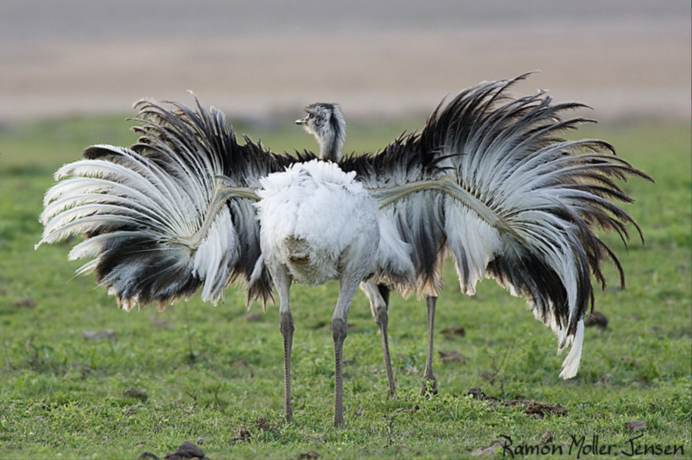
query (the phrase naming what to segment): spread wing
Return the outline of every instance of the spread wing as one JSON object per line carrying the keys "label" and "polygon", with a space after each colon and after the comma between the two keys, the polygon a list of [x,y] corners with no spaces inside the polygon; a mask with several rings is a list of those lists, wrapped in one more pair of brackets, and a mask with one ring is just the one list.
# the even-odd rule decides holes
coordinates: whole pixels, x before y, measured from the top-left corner
{"label": "spread wing", "polygon": [[651,180],[649,176],[617,157],[609,144],[599,140],[566,141],[559,136],[561,132],[575,128],[587,119],[562,117],[565,113],[583,106],[575,103],[556,104],[543,92],[520,98],[509,97],[508,88],[526,75],[507,81],[485,82],[464,91],[437,107],[421,132],[399,138],[378,153],[344,159],[341,163],[345,171],[356,171],[358,177],[380,197],[386,218],[393,220],[404,240],[411,245],[418,278],[416,286],[402,286],[429,295],[437,295],[442,261],[448,251],[454,256],[461,289],[465,294],[474,294],[476,283],[483,277],[493,278],[513,294],[526,299],[536,317],[552,328],[558,336],[559,349],[575,342],[564,364],[563,377],[572,377],[578,369],[583,333],[583,315],[594,297],[591,275],[605,288],[601,264],[606,258],[615,263],[624,285],[624,275],[616,254],[595,233],[596,228],[617,231],[624,240],[629,238],[627,225],[632,224],[642,234],[636,223],[615,201],[633,201],[613,180],[635,176]]}
{"label": "spread wing", "polygon": [[[129,148],[101,145],[87,147],[82,160],[63,166],[54,174],[58,183],[46,193],[41,221],[46,227],[38,245],[57,242],[73,234],[81,234],[85,237],[69,254],[69,259],[94,258],[79,269],[79,273],[95,271],[97,283],[105,287],[126,308],[157,303],[161,307],[182,297],[186,299],[201,287],[203,300],[217,302],[228,284],[236,280],[248,281],[260,255],[259,228],[253,204],[260,179],[293,163],[314,158],[310,152],[294,156],[274,154],[245,136],[245,144],[239,144],[232,128],[226,123],[223,113],[215,109],[205,110],[195,98],[196,106],[194,110],[177,103],[161,104],[141,100],[136,106],[139,110],[138,143]],[[256,298],[265,302],[272,296],[271,281],[265,272],[248,287],[248,298]]]}

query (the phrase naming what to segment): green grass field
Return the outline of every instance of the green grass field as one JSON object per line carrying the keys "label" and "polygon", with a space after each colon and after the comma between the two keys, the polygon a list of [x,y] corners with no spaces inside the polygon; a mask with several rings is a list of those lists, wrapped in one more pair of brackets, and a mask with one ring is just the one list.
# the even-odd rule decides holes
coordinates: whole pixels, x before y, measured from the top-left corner
{"label": "green grass field", "polygon": [[[72,243],[33,249],[43,230],[38,221],[44,191],[53,183],[52,174],[61,164],[78,159],[83,148],[94,143],[130,144],[136,139],[120,116],[94,119],[64,119],[0,127],[0,457],[24,459],[91,458],[135,459],[145,450],[161,457],[186,440],[198,443],[211,459],[246,458],[294,459],[312,450],[327,458],[466,458],[504,435],[512,438],[513,446],[538,444],[547,430],[553,434],[553,445],[564,449],[550,458],[590,458],[588,446],[598,434],[600,447],[611,445],[610,455],[631,449],[630,439],[643,450],[645,445],[683,446],[685,459],[691,456],[691,320],[690,315],[691,221],[690,127],[662,126],[590,127],[577,133],[581,137],[600,137],[613,143],[622,157],[655,177],[656,185],[635,179],[624,186],[637,202],[626,207],[643,228],[647,241],[645,247],[634,237],[628,249],[613,235],[606,236],[620,257],[627,274],[627,289],[619,290],[615,270],[609,266],[610,287],[597,295],[596,308],[610,319],[607,330],[587,329],[580,373],[573,381],[558,379],[563,356],[556,356],[556,340],[550,330],[534,319],[521,299],[514,298],[490,280],[483,281],[475,298],[461,296],[451,264],[438,305],[435,332],[436,350],[460,352],[465,361],[443,361],[437,351],[434,362],[440,393],[429,399],[418,396],[425,357],[425,302],[393,296],[390,311],[390,340],[399,398],[388,400],[379,333],[364,295],[358,292],[349,316],[350,330],[344,346],[346,429],[333,429],[333,345],[330,324],[338,287],[335,283],[315,288],[293,287],[292,304],[296,328],[293,352],[294,423],[286,426],[282,413],[282,344],[277,307],[270,306],[265,314],[257,303],[246,312],[243,293],[228,288],[224,302],[216,308],[197,299],[176,304],[160,314],[153,308],[126,313],[90,278],[73,275],[80,263],[66,261]],[[382,126],[350,125],[346,151],[374,149],[385,144],[404,128],[414,128],[423,121]],[[312,139],[289,125],[270,132],[239,128],[278,151],[314,147]],[[536,418],[525,414],[526,405],[501,405],[517,398],[562,405],[567,413]],[[115,337],[86,341],[82,333],[113,329]],[[475,399],[467,394],[475,386],[499,401]],[[636,420],[646,421],[646,428],[633,434],[625,423]],[[465,336],[441,333],[453,325],[465,328]],[[497,448],[493,456],[509,458],[507,451]],[[132,387],[147,394],[128,396]]]}

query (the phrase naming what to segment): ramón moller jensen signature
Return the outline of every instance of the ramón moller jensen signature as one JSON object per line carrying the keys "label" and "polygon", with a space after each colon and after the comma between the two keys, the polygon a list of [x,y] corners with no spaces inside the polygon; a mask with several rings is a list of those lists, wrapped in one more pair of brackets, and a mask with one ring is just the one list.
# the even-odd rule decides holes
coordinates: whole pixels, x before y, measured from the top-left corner
{"label": "ram\u00f3n moller jensen signature", "polygon": [[578,460],[584,456],[605,456],[622,455],[629,457],[636,455],[648,455],[661,456],[684,455],[684,445],[677,445],[649,444],[635,442],[643,436],[643,434],[629,439],[621,447],[616,444],[603,443],[598,434],[593,434],[589,443],[586,436],[578,437],[570,435],[571,443],[565,445],[548,443],[544,444],[515,444],[511,436],[501,435],[506,441],[502,446],[503,452],[503,457],[515,458],[515,456],[540,455],[560,456],[565,455]]}

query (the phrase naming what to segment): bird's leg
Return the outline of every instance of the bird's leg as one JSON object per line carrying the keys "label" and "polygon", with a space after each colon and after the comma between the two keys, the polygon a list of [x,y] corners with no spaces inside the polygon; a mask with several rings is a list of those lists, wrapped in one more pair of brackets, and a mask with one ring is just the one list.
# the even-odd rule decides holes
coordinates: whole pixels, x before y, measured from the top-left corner
{"label": "bird's leg", "polygon": [[[433,349],[434,319],[437,296],[426,296],[428,327],[428,345],[426,363],[420,395],[424,396],[429,393],[432,394],[437,394],[437,383],[433,373],[432,363]],[[427,386],[427,381],[432,381],[432,389]]]}
{"label": "bird's leg", "polygon": [[356,277],[350,276],[342,278],[339,295],[333,317],[333,334],[335,358],[335,399],[334,422],[334,427],[342,427],[345,425],[344,420],[343,395],[343,361],[342,357],[343,345],[348,332],[347,319],[348,313],[353,297],[362,277]]}
{"label": "bird's leg", "polygon": [[284,402],[285,418],[288,423],[293,422],[293,416],[291,402],[291,353],[294,328],[293,319],[290,311],[281,314],[280,327],[284,341]]}
{"label": "bird's leg", "polygon": [[277,288],[280,299],[280,329],[283,336],[284,348],[284,406],[286,422],[293,422],[293,417],[291,402],[291,354],[293,334],[295,329],[289,303],[289,294],[291,279],[289,274],[285,267],[280,267],[282,268],[273,274],[273,280]]}
{"label": "bird's leg", "polygon": [[382,337],[382,341],[383,355],[386,371],[389,387],[388,398],[395,398],[396,390],[393,374],[388,339],[388,315],[389,289],[383,285],[377,285],[372,279],[361,283],[361,288],[366,294],[369,299],[372,313],[380,330]]}
{"label": "bird's leg", "polygon": [[335,317],[333,320],[333,334],[335,357],[335,398],[334,421],[334,426],[340,427],[345,426],[343,410],[343,380],[342,357],[343,344],[347,334],[347,323],[345,319]]}

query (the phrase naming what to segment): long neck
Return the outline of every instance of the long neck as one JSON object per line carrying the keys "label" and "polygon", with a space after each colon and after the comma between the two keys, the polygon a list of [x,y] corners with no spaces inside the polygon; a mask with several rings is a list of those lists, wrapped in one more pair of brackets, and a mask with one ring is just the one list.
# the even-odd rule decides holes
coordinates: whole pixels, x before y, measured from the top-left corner
{"label": "long neck", "polygon": [[319,144],[320,148],[320,153],[319,155],[320,159],[327,161],[338,162],[340,158],[343,145],[343,140],[339,143],[339,137],[331,135],[326,138],[322,138],[318,139]]}
{"label": "long neck", "polygon": [[320,159],[327,161],[339,162],[345,140],[345,122],[340,113],[335,112],[330,119],[329,128],[323,135],[317,137],[320,148]]}

